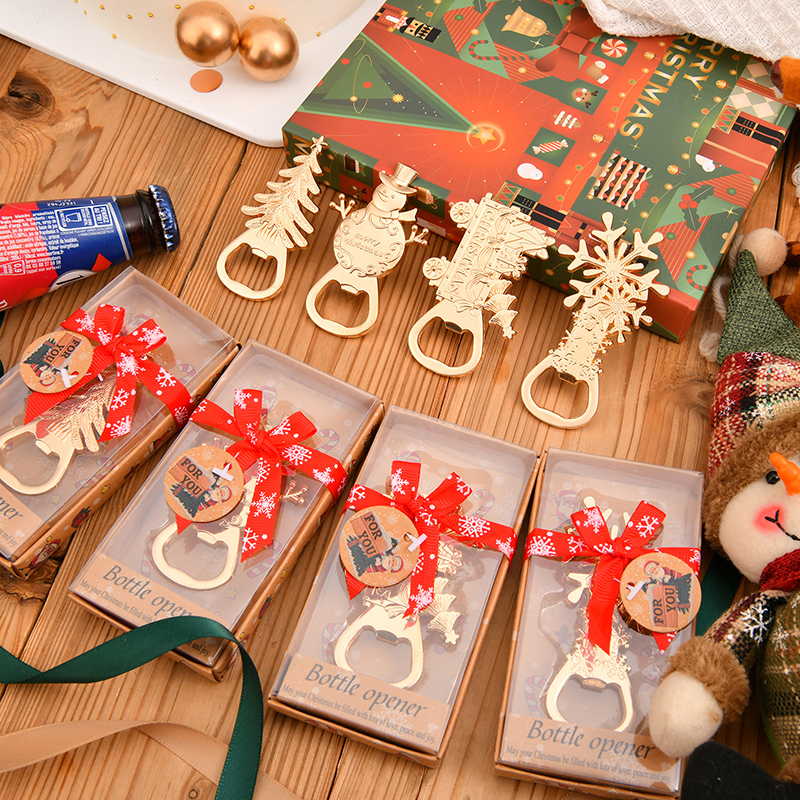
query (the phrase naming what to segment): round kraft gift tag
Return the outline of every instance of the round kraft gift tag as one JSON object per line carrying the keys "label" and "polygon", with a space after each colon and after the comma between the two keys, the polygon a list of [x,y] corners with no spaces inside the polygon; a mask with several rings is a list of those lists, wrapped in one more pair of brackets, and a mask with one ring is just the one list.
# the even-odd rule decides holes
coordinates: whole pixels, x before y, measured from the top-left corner
{"label": "round kraft gift tag", "polygon": [[244,479],[242,470],[236,459],[223,449],[209,445],[204,445],[184,451],[168,468],[163,482],[167,504],[177,514],[196,522],[208,522],[224,517],[237,506],[243,493]]}
{"label": "round kraft gift tag", "polygon": [[677,631],[689,625],[699,610],[701,598],[700,584],[692,569],[682,560],[674,556],[658,552],[652,552],[634,559],[623,572],[620,585],[620,598],[624,611],[623,616],[628,616],[643,629],[651,632],[666,633]]}
{"label": "round kraft gift tag", "polygon": [[20,374],[25,384],[34,391],[45,393],[56,393],[72,386],[83,378],[89,370],[92,360],[94,348],[90,340],[85,336],[68,331],[57,331],[39,338],[28,347],[20,362]]}
{"label": "round kraft gift tag", "polygon": [[413,570],[419,555],[419,549],[410,550],[417,532],[411,519],[399,510],[385,506],[375,506],[355,513],[342,526],[339,543],[340,557],[346,570],[364,584],[373,587],[387,587],[398,583],[408,577]]}

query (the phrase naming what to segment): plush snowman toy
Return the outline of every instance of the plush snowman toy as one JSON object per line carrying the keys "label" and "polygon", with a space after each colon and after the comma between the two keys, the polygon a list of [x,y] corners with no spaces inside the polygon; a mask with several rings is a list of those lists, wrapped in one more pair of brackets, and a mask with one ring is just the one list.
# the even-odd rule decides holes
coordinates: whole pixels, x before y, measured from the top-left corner
{"label": "plush snowman toy", "polygon": [[[800,331],[770,296],[759,275],[753,255],[747,249],[740,254],[730,285],[728,309],[718,353],[719,368],[711,417],[712,430],[709,459],[709,476],[703,510],[706,537],[712,546],[722,551],[748,580],[759,584],[759,589],[727,611],[704,636],[687,641],[671,658],[671,670],[654,693],[649,714],[650,732],[657,746],[666,754],[677,757],[696,752],[688,762],[682,790],[682,798],[800,797],[800,776]],[[737,752],[709,741],[721,723],[737,718],[749,703],[749,671],[758,661],[759,698],[771,741],[784,765],[779,783]]]}

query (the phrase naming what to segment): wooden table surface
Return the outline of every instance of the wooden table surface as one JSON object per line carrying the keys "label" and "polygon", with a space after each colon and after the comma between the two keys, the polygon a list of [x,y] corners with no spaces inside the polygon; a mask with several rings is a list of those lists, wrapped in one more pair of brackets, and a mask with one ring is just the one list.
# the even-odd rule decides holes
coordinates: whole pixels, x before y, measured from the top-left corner
{"label": "wooden table surface", "polygon": [[[689,469],[705,469],[715,366],[700,355],[697,342],[705,329],[719,326],[710,303],[704,302],[685,341],[679,345],[642,330],[604,355],[598,416],[583,428],[568,432],[541,424],[524,409],[519,393],[524,376],[558,341],[572,319],[558,292],[525,278],[516,284],[516,336],[509,341],[491,329],[480,367],[468,376],[448,380],[414,362],[406,343],[407,330],[431,305],[435,295],[420,271],[424,258],[452,254],[456,246],[434,235],[428,248],[409,247],[400,267],[380,282],[381,315],[375,328],[361,339],[341,339],[317,329],[303,310],[309,287],[333,264],[331,238],[340,216],[326,207],[334,192],[324,189],[309,250],[290,255],[286,289],[275,299],[261,303],[244,300],[223,289],[215,274],[216,254],[244,228],[240,208],[285,166],[282,150],[257,146],[0,36],[0,202],[78,197],[130,192],[154,182],[169,188],[178,213],[183,239],[177,253],[138,259],[135,266],[243,342],[252,337],[397,404],[542,451],[547,445]],[[493,776],[492,763],[521,560],[519,547],[446,754],[438,770],[427,769],[272,712],[266,712],[261,768],[305,800],[400,797],[433,800],[456,798],[562,798],[565,791]],[[0,733],[70,719],[163,719],[192,725],[228,742],[238,704],[240,667],[219,685],[164,657],[129,674],[94,686],[0,687]],[[69,601],[66,588],[153,467],[152,460],[136,473],[76,534],[63,560],[49,562],[31,580],[22,581],[0,570],[0,645],[43,670],[118,635],[115,629]],[[213,798],[215,786],[147,737],[133,731],[0,777],[0,798]],[[256,631],[249,648],[266,691],[272,685],[335,520],[330,515]],[[119,273],[118,267],[8,311],[0,335],[0,358],[6,366],[16,363],[26,342],[50,330]],[[789,177],[800,156],[800,135],[795,131],[743,228],[775,227],[790,239],[800,239],[800,213]],[[753,703],[740,724],[724,728],[718,737],[773,771],[777,768]],[[583,408],[584,396],[555,379],[539,397],[567,416]],[[797,276],[785,267],[771,279],[773,295],[789,292]],[[459,343],[449,332],[429,347],[452,360]],[[258,281],[257,272],[243,261],[235,274]],[[353,321],[364,311],[353,304]]]}

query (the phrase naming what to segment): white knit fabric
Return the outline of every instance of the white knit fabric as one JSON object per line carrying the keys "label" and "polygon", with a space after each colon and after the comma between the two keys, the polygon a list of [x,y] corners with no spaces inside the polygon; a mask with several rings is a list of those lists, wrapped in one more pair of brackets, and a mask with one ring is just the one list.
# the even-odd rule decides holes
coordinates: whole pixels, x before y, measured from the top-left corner
{"label": "white knit fabric", "polygon": [[720,3],[706,0],[583,0],[596,24],[606,32],[629,37],[644,37],[691,33],[772,62],[786,56],[800,58],[800,0],[724,0]]}

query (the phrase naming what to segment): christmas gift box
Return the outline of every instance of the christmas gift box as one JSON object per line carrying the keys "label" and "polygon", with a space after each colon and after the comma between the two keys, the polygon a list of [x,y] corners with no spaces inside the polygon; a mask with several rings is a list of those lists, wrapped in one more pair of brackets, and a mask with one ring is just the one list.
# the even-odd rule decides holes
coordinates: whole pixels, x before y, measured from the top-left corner
{"label": "christmas gift box", "polygon": [[[373,395],[252,340],[245,345],[156,468],[70,587],[71,598],[125,630],[171,616],[200,615],[220,621],[245,643],[323,517],[343,489],[349,472],[361,455],[384,410],[379,400]],[[171,654],[205,676],[221,680],[238,651],[234,644],[215,639],[194,642]]]}
{"label": "christmas gift box", "polygon": [[701,473],[549,448],[535,498],[517,606],[512,649],[495,754],[496,774],[612,797],[647,798],[678,794],[682,763],[659,752],[648,733],[647,717],[650,700],[671,652],[692,635],[692,621],[699,607],[700,519],[703,479]]}
{"label": "christmas gift box", "polygon": [[449,215],[452,204],[492,192],[496,201],[519,207],[557,240],[549,262],[530,259],[529,275],[568,292],[567,260],[557,255],[557,245],[575,245],[600,223],[603,212],[612,210],[618,223],[641,228],[644,239],[661,232],[659,281],[673,290],[652,305],[656,332],[680,341],[744,213],[757,192],[785,138],[795,110],[775,98],[767,64],[691,35],[636,39],[603,34],[580,3],[543,0],[504,0],[478,4],[457,0],[421,0],[414,8],[384,5],[283,127],[288,158],[309,151],[314,136],[324,132],[329,149],[322,155],[323,179],[333,188],[367,201],[381,171],[390,173],[397,160],[416,169],[418,219],[434,231],[457,240],[462,235]]}
{"label": "christmas gift box", "polygon": [[141,462],[187,422],[195,403],[204,396],[238,347],[229,335],[131,266],[64,322],[59,329],[30,343],[20,362],[0,382],[0,564],[23,578],[66,545],[73,533]]}
{"label": "christmas gift box", "polygon": [[388,411],[346,505],[268,701],[278,711],[429,766],[437,764],[448,741],[516,543],[516,539],[532,488],[538,456],[534,451],[393,406]]}

